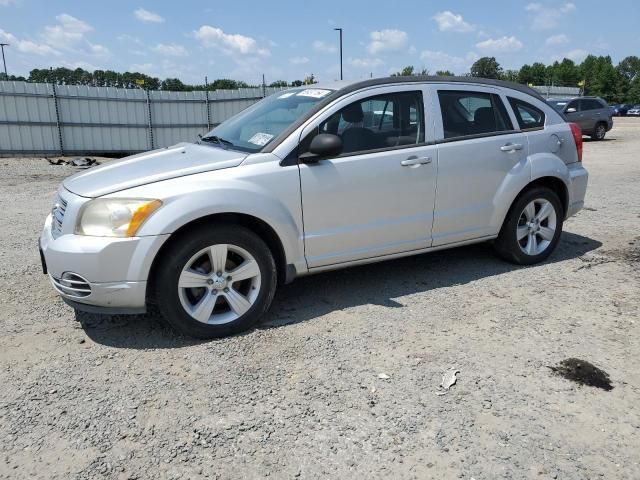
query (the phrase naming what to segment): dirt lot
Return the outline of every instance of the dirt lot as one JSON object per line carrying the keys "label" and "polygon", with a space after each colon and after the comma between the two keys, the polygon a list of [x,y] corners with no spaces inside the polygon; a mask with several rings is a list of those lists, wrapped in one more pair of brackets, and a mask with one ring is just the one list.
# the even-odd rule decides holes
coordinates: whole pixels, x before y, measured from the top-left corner
{"label": "dirt lot", "polygon": [[[43,159],[0,159],[0,326],[0,478],[379,478],[640,479],[640,119],[618,119],[606,142],[585,142],[585,164],[591,174],[586,209],[566,223],[560,247],[546,264],[522,269],[498,260],[485,244],[300,279],[279,292],[271,315],[260,328],[241,336],[205,343],[182,339],[151,317],[76,317],[58,298],[40,271],[36,240],[58,184],[73,168],[50,165]],[[572,383],[548,369],[569,356],[589,361],[610,374],[612,391]],[[436,395],[442,374],[452,367],[460,371],[457,384],[445,395]]]}

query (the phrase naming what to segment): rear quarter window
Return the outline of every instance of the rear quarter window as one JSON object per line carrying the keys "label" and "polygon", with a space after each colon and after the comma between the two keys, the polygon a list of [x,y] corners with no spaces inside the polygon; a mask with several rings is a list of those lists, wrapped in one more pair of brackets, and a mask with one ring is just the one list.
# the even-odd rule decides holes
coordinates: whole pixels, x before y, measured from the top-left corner
{"label": "rear quarter window", "polygon": [[528,130],[532,129],[543,128],[545,123],[545,115],[542,110],[524,101],[510,97],[508,97],[509,102],[513,110],[521,130]]}

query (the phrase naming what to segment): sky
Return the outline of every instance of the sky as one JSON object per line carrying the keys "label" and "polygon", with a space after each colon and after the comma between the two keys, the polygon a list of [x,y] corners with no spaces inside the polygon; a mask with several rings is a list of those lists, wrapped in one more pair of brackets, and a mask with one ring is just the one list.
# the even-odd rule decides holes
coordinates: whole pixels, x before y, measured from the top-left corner
{"label": "sky", "polygon": [[284,0],[271,2],[248,0],[233,2],[182,0],[177,2],[112,0],[99,2],[83,0],[0,0],[0,42],[12,44],[5,48],[8,74],[25,75],[33,68],[58,67],[136,71],[161,78],[179,78],[186,83],[203,83],[205,75],[210,79],[229,78],[259,84],[264,73],[266,81],[302,79],[311,73],[320,81],[336,80],[340,76],[337,27],[343,27],[343,63],[345,80],[388,75],[408,65],[434,73],[445,68],[457,74],[466,73],[473,62],[483,56],[495,56],[505,70],[537,61],[548,63],[567,57],[579,63],[587,54],[610,55],[615,63],[629,55],[640,55],[640,0],[583,0],[485,1],[467,0],[434,1],[326,0],[316,3]]}

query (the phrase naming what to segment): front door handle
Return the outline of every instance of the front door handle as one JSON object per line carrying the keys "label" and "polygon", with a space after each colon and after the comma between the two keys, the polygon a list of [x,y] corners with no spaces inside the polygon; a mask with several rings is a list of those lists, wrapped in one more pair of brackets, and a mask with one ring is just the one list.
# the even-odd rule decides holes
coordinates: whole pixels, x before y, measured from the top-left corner
{"label": "front door handle", "polygon": [[521,144],[520,144],[509,143],[499,148],[501,151],[506,152],[512,152],[523,149],[523,145]]}
{"label": "front door handle", "polygon": [[401,161],[401,165],[405,167],[416,167],[422,165],[431,163],[432,161],[431,157],[422,157],[413,156],[409,157],[405,160]]}

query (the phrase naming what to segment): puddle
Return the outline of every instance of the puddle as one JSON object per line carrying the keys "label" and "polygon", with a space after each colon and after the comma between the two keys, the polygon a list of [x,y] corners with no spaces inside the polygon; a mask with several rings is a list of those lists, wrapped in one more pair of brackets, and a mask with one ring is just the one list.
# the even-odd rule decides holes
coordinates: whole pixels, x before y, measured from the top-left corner
{"label": "puddle", "polygon": [[595,387],[608,391],[613,389],[608,374],[592,364],[586,361],[574,358],[570,358],[562,361],[555,367],[549,367],[553,372],[567,379],[575,382],[579,384]]}

